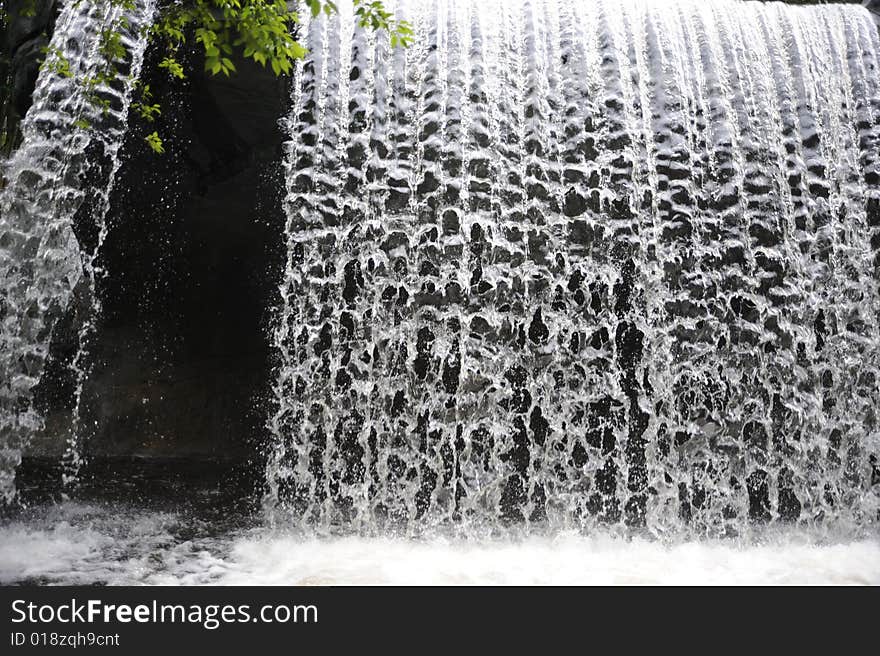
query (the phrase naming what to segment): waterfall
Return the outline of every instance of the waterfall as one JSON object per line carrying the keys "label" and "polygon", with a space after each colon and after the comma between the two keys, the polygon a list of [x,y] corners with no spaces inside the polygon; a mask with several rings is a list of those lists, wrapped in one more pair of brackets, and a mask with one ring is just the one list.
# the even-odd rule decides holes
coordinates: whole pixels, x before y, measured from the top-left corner
{"label": "waterfall", "polygon": [[867,10],[850,4],[801,7],[732,1],[402,0],[393,9],[415,27],[414,45],[391,49],[387,35],[356,26],[349,9],[302,26],[309,54],[295,75],[286,162],[287,259],[274,338],[278,359],[266,505],[309,526],[359,531],[440,527],[585,529],[621,525],[656,534],[732,535],[768,521],[858,527],[878,522],[880,493],[880,37]]}
{"label": "waterfall", "polygon": [[[95,278],[103,274],[96,265],[96,256],[106,234],[105,220],[111,189],[120,163],[119,150],[125,132],[132,91],[140,71],[147,39],[145,28],[150,24],[155,7],[154,0],[139,0],[133,4],[95,0],[67,0],[60,11],[47,57],[58,65],[42,67],[33,97],[33,103],[22,124],[23,142],[3,171],[6,186],[0,197],[0,500],[9,502],[15,495],[14,479],[24,442],[41,427],[41,418],[30,405],[30,392],[41,376],[56,319],[69,308],[76,292],[81,319],[80,340],[86,342],[99,306],[94,293]],[[126,61],[118,63],[117,79],[88,91],[86,82],[106,63],[100,53],[101,33],[108,28],[119,30],[127,53]],[[68,477],[75,475],[79,460],[77,427],[73,426],[66,456]],[[80,211],[88,214],[89,243],[79,244],[73,232],[73,218]],[[73,363],[80,386],[85,369],[79,355]]]}

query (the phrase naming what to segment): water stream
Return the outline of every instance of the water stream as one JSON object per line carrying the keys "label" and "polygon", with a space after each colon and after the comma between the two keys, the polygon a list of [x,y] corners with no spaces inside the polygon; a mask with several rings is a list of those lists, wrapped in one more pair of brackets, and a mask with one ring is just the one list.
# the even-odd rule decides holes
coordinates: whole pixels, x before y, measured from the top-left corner
{"label": "water stream", "polygon": [[[68,0],[63,3],[27,115],[22,124],[23,142],[3,170],[4,187],[0,193],[0,503],[9,503],[15,497],[15,473],[25,443],[42,427],[42,419],[31,403],[31,393],[43,372],[56,322],[76,299],[82,354],[101,303],[94,294],[96,277],[103,275],[95,260],[106,233],[105,219],[116,174],[120,164],[119,151],[127,126],[132,90],[140,72],[147,39],[143,28],[150,24],[155,7],[153,0],[138,0],[133,9],[101,0]],[[107,29],[118,30],[127,56],[117,64],[113,81],[90,86],[107,62],[100,52],[102,32]],[[66,454],[66,479],[74,479],[80,463],[78,415],[75,411]],[[76,212],[87,213],[89,238],[81,244],[72,230]],[[85,357],[77,356],[73,364],[78,381],[77,404],[87,366]]]}
{"label": "water stream", "polygon": [[809,7],[710,0],[666,2],[542,0],[402,1],[394,9],[416,27],[413,47],[390,49],[387,37],[356,26],[349,15],[316,18],[302,29],[310,53],[295,75],[287,158],[287,261],[275,340],[279,360],[266,507],[285,522],[360,532],[458,527],[465,532],[513,525],[554,531],[625,525],[657,535],[736,536],[758,521],[872,526],[880,513],[880,379],[880,37],[866,9],[849,5]]}

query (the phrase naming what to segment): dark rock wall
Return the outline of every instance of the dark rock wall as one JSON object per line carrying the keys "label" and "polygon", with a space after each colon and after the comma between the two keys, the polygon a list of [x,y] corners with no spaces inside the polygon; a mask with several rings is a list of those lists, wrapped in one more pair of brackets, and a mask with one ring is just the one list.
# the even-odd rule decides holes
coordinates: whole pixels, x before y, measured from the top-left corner
{"label": "dark rock wall", "polygon": [[11,0],[8,4],[9,20],[4,39],[4,49],[11,64],[12,77],[11,98],[13,106],[19,116],[23,116],[29,106],[44,48],[48,45],[57,12],[57,2],[53,0],[33,0],[33,13],[21,10],[27,5],[21,0]]}
{"label": "dark rock wall", "polygon": [[880,0],[865,0],[864,4],[868,10],[872,13],[873,17],[879,28],[880,28]]}
{"label": "dark rock wall", "polygon": [[[48,45],[57,13],[57,2],[53,0],[34,0],[27,6],[25,0],[4,0],[0,17],[0,131],[0,154],[8,154],[18,141],[18,125],[30,104],[44,48]],[[26,6],[28,11],[22,11]]]}

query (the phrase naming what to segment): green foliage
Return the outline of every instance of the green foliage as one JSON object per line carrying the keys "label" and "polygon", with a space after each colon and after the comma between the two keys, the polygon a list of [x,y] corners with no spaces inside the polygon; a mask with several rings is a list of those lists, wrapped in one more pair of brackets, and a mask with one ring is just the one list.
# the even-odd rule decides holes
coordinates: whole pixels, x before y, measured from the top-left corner
{"label": "green foliage", "polygon": [[[273,71],[276,76],[291,73],[295,61],[305,58],[307,50],[295,37],[295,26],[300,23],[300,15],[289,8],[286,0],[189,0],[168,5],[151,28],[150,38],[164,50],[165,55],[159,64],[172,78],[185,79],[186,72],[176,55],[191,39],[203,49],[205,70],[211,74],[228,76],[237,72],[232,58],[236,52]],[[355,17],[361,27],[386,31],[393,47],[406,47],[412,42],[413,32],[409,23],[395,19],[380,0],[353,0]],[[339,11],[337,4],[331,0],[303,0],[313,18],[323,13],[329,16]],[[161,111],[160,106],[143,97],[132,106],[145,121],[152,122]],[[146,139],[155,152],[163,152],[160,138],[155,132]],[[105,54],[110,58],[117,57],[112,43],[108,43]]]}
{"label": "green foliage", "polygon": [[124,59],[126,55],[126,51],[122,41],[121,34],[116,30],[126,27],[124,17],[114,25],[101,31],[99,43],[99,52],[106,63]]}
{"label": "green foliage", "polygon": [[25,0],[22,7],[20,11],[20,15],[26,17],[32,17],[36,15],[36,0]]}
{"label": "green foliage", "polygon": [[185,75],[183,67],[172,57],[165,57],[158,65],[158,67],[167,71],[172,78],[184,79]]}
{"label": "green foliage", "polygon": [[[295,60],[302,59],[306,54],[306,49],[294,38],[293,27],[301,22],[299,14],[289,8],[286,0],[193,0],[185,4],[175,4],[164,11],[152,29],[152,37],[163,42],[170,61],[176,61],[174,55],[186,41],[189,34],[194,35],[195,42],[201,45],[205,56],[205,70],[215,75],[228,75],[236,71],[231,56],[238,49],[244,57],[271,68],[276,75],[290,74]],[[393,46],[406,46],[412,41],[412,28],[406,21],[398,21],[385,9],[381,0],[353,0],[356,20],[363,27],[387,31]],[[304,0],[313,18],[321,13],[331,15],[339,10],[337,4],[330,0]]]}
{"label": "green foliage", "polygon": [[71,78],[73,75],[71,71],[69,62],[61,51],[56,47],[48,47],[44,49],[45,57],[41,65],[42,69],[47,70],[65,78]]}
{"label": "green foliage", "polygon": [[369,27],[374,30],[384,30],[389,32],[392,47],[407,47],[412,41],[413,33],[411,25],[406,21],[400,21],[394,20],[392,14],[385,9],[381,0],[354,0],[355,13],[359,26],[363,28]]}
{"label": "green foliage", "polygon": [[161,154],[165,152],[163,142],[159,136],[156,131],[155,131],[145,137],[145,141],[154,152],[158,154]]}
{"label": "green foliage", "polygon": [[143,119],[147,122],[152,123],[157,116],[161,114],[161,107],[156,103],[149,103],[152,99],[152,93],[149,85],[144,85],[140,90],[140,100],[132,103],[131,108]]}

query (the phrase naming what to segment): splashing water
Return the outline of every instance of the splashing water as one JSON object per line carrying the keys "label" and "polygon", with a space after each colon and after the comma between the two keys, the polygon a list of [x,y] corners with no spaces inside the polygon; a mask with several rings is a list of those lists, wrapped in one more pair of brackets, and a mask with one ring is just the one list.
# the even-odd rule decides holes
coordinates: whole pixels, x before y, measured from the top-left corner
{"label": "splashing water", "polygon": [[720,584],[880,584],[880,545],[877,541],[827,542],[801,533],[768,535],[757,544],[728,539],[666,544],[659,540],[625,539],[602,535],[581,536],[568,533],[551,536],[531,536],[518,540],[408,540],[351,536],[323,540],[259,527],[224,526],[215,518],[126,506],[69,503],[40,509],[25,518],[0,527],[0,584],[223,585],[427,585]]}
{"label": "splashing water", "polygon": [[391,50],[386,36],[356,26],[350,14],[312,20],[304,30],[310,54],[296,75],[287,159],[287,261],[275,339],[279,360],[266,505],[273,511],[323,529],[419,531],[426,527],[588,529],[598,524],[644,527],[652,534],[741,535],[754,522],[796,521],[808,524],[875,525],[880,511],[880,380],[880,298],[880,38],[867,10],[853,6],[796,7],[727,1],[627,2],[414,0],[396,3],[395,12],[415,25],[415,45]]}
{"label": "splashing water", "polygon": [[[94,292],[94,281],[101,273],[94,260],[106,234],[105,215],[119,162],[119,149],[126,127],[132,88],[139,74],[146,45],[145,26],[149,25],[155,8],[154,0],[140,0],[132,9],[100,0],[68,0],[60,12],[50,46],[50,53],[60,53],[59,66],[43,66],[33,97],[33,103],[22,125],[23,142],[4,171],[5,187],[0,198],[0,501],[10,502],[15,494],[14,478],[24,442],[41,427],[41,418],[30,405],[30,392],[41,376],[55,322],[70,305],[76,292],[82,316],[81,341],[87,340],[98,305]],[[111,26],[119,29],[128,59],[120,64],[114,81],[99,85],[91,94],[82,82],[94,78],[105,62],[100,53],[101,31]],[[88,212],[90,243],[80,245],[72,229],[76,212]],[[79,460],[75,426],[67,452],[68,478],[75,475]],[[77,356],[74,365],[81,386],[84,369],[83,358]]]}

